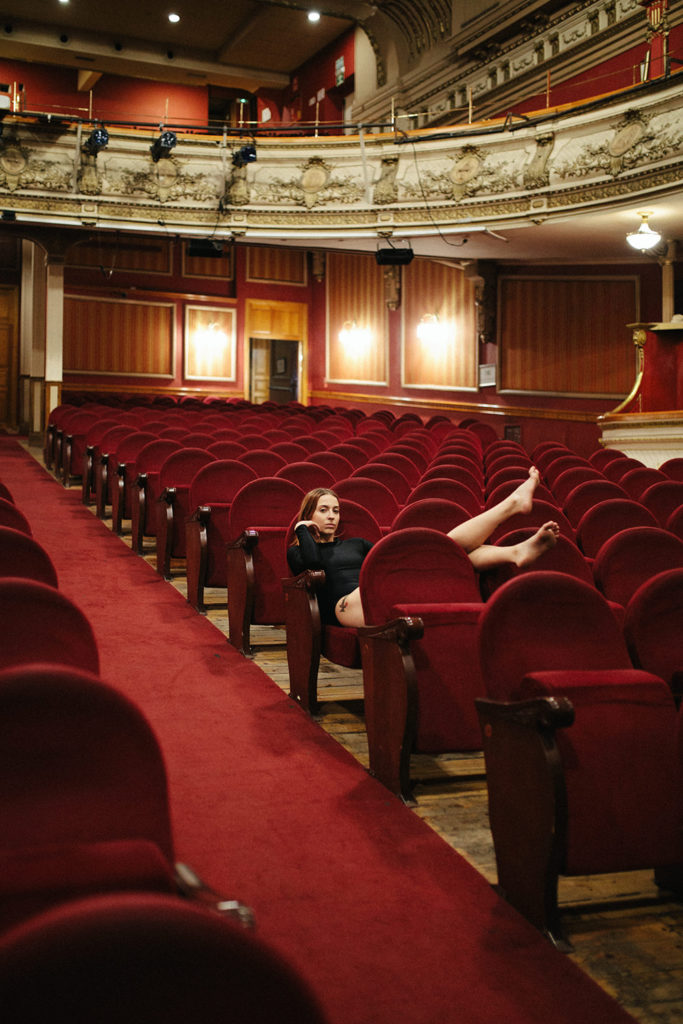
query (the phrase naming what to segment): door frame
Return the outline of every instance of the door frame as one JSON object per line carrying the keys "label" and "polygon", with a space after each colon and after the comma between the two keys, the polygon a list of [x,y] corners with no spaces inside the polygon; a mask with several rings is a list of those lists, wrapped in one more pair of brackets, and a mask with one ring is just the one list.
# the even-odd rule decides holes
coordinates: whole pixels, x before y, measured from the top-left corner
{"label": "door frame", "polygon": [[297,400],[303,404],[308,404],[309,393],[308,368],[308,304],[304,302],[289,302],[266,299],[246,299],[245,304],[245,320],[243,340],[244,394],[248,396],[251,392],[251,339],[285,340],[296,341],[299,346],[298,389]]}

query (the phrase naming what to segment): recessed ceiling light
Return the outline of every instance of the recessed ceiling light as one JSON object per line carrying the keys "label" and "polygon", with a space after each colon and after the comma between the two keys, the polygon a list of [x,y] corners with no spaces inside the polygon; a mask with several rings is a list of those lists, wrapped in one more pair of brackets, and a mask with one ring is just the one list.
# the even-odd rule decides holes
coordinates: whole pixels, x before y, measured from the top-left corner
{"label": "recessed ceiling light", "polygon": [[69,3],[69,0],[59,0],[59,3],[65,5]]}
{"label": "recessed ceiling light", "polygon": [[309,22],[319,22],[321,15],[317,10],[310,10],[307,15]]}
{"label": "recessed ceiling light", "polygon": [[176,13],[170,13],[168,16],[168,20],[172,23],[178,23],[180,20],[180,15]]}

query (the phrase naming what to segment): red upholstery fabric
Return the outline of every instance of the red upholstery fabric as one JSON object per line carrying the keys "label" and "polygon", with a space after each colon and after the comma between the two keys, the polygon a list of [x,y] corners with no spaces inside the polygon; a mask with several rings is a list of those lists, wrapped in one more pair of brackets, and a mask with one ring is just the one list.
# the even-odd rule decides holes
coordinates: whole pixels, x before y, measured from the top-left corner
{"label": "red upholstery fabric", "polygon": [[506,701],[517,698],[521,679],[531,672],[555,670],[582,670],[589,666],[595,670],[631,669],[631,663],[619,624],[602,595],[590,584],[563,573],[537,570],[518,576],[501,585],[485,604],[479,624],[479,647],[483,678],[490,699]]}
{"label": "red upholstery fabric", "polygon": [[623,457],[623,452],[615,449],[598,449],[589,455],[589,460],[591,464],[602,470],[607,463],[617,458]]}
{"label": "red upholstery fabric", "polygon": [[557,733],[557,741],[562,761],[568,808],[567,851],[562,871],[572,875],[636,869],[683,862],[683,775],[678,743],[678,720],[673,698],[666,685],[655,676],[634,670],[597,673],[586,671],[536,672],[524,679],[517,695],[521,698],[543,695],[569,697],[575,710],[574,725]]}
{"label": "red upholstery fabric", "polygon": [[369,465],[378,463],[392,467],[398,470],[411,486],[415,485],[427,467],[427,458],[417,449],[400,449],[393,447],[371,457]]}
{"label": "red upholstery fabric", "polygon": [[645,466],[627,471],[620,480],[620,484],[634,500],[639,500],[646,489],[654,483],[665,481],[667,480],[666,475],[659,470]]}
{"label": "red upholstery fabric", "polygon": [[476,643],[477,624],[482,604],[473,568],[464,550],[442,533],[430,529],[410,528],[387,534],[368,554],[361,570],[360,587],[365,619],[368,624],[380,624],[399,616],[418,616],[425,624],[424,636],[411,644],[418,680],[417,750],[429,751],[480,748],[481,742],[473,699],[483,693]]}
{"label": "red upholstery fabric", "polygon": [[665,528],[683,541],[683,504],[672,512],[667,521]]}
{"label": "red upholstery fabric", "polygon": [[383,531],[388,531],[399,512],[399,504],[389,489],[379,481],[361,477],[351,477],[337,481],[334,490],[342,501],[350,500],[368,509],[376,519]]}
{"label": "red upholstery fabric", "polygon": [[32,537],[32,530],[29,521],[21,510],[15,506],[13,502],[0,496],[0,526],[7,527],[24,533]]}
{"label": "red upholstery fabric", "polygon": [[365,465],[368,461],[368,455],[360,449],[351,444],[345,442],[333,445],[329,450],[340,455],[348,461],[355,470]]}
{"label": "red upholstery fabric", "polygon": [[333,488],[335,478],[331,472],[323,467],[307,461],[295,461],[282,466],[274,476],[293,482],[306,493],[318,487],[328,487]]}
{"label": "red upholstery fabric", "polygon": [[425,498],[405,506],[399,513],[391,525],[391,531],[413,527],[420,527],[437,530],[443,533],[448,533],[456,526],[468,520],[470,516],[467,510],[455,502],[432,498]]}
{"label": "red upholstery fabric", "polygon": [[203,1021],[238,1021],[242,1024],[280,1024],[285,1021],[324,1024],[324,1017],[307,985],[280,956],[256,936],[227,918],[169,896],[150,894],[116,894],[75,901],[36,917],[0,938],[0,1000],[7,1020],[19,1024],[58,1019],[71,1024],[141,1022],[148,1024],[186,1024]]}
{"label": "red upholstery fabric", "polygon": [[613,459],[608,462],[601,468],[607,478],[619,483],[622,477],[629,471],[638,468],[643,468],[644,464],[639,460],[625,456],[619,458]]}
{"label": "red upholstery fabric", "polygon": [[218,459],[230,459],[235,460],[241,455],[245,454],[248,449],[237,440],[227,439],[220,439],[212,442],[206,450]]}
{"label": "red upholstery fabric", "polygon": [[571,469],[582,468],[592,469],[587,460],[573,453],[568,453],[547,461],[546,465],[542,472],[545,481],[552,491],[555,482],[561,474]]}
{"label": "red upholstery fabric", "polygon": [[378,481],[386,486],[394,497],[400,507],[405,504],[411,491],[411,485],[400,470],[390,465],[379,462],[370,462],[363,465],[352,473],[351,479],[360,478]]}
{"label": "red upholstery fabric", "polygon": [[[255,472],[245,463],[235,460],[217,460],[204,467],[195,475],[190,486],[188,504],[191,517],[195,517],[199,508],[208,508],[207,519],[201,523],[194,518],[186,523],[186,544],[188,587],[188,597],[196,595],[198,586],[224,587],[227,582],[225,556],[226,545],[232,539],[230,531],[230,507],[235,496],[244,485],[257,478]],[[200,559],[200,546],[203,553]]]}
{"label": "red upholstery fabric", "polygon": [[291,441],[285,442],[277,442],[270,448],[271,452],[278,455],[285,460],[286,464],[305,459],[308,453],[305,447]]}
{"label": "red upholstery fabric", "polygon": [[562,506],[575,486],[587,480],[603,480],[606,478],[598,470],[587,465],[567,469],[560,473],[555,479],[552,485],[552,494]]}
{"label": "red upholstery fabric", "polygon": [[660,526],[665,527],[672,512],[683,503],[683,482],[679,481],[670,480],[662,482],[658,482],[650,486],[642,493],[640,500],[654,515]]}
{"label": "red upholstery fabric", "polygon": [[475,468],[473,464],[463,460],[457,464],[451,464],[443,462],[437,465],[433,464],[427,469],[420,479],[420,483],[426,482],[432,479],[448,479],[456,481],[468,487],[479,502],[483,502],[484,488],[483,477],[480,471]]}
{"label": "red upholstery fabric", "polygon": [[[487,495],[485,507],[490,508],[496,505],[518,487],[520,482],[518,479],[499,484],[491,491]],[[542,484],[538,484],[534,492],[534,498],[538,501],[543,501],[557,510],[559,507],[555,498],[548,488]]]}
{"label": "red upholstery fabric", "polygon": [[503,484],[511,482],[520,483],[528,478],[528,467],[518,463],[515,465],[509,465],[503,468],[497,469],[487,476],[486,487],[487,494],[489,494],[499,486]]}
{"label": "red upholstery fabric", "polygon": [[681,481],[683,482],[683,457],[676,457],[667,460],[659,467],[660,471],[672,480]]}
{"label": "red upholstery fabric", "polygon": [[585,511],[601,501],[613,498],[628,498],[628,493],[620,485],[606,479],[602,480],[596,480],[592,481],[588,480],[575,486],[567,496],[564,502],[563,509],[567,517],[574,527],[576,527]]}
{"label": "red upholstery fabric", "polygon": [[[286,557],[287,536],[290,525],[300,506],[304,492],[292,482],[278,478],[260,478],[245,485],[234,498],[230,513],[230,531],[232,542],[236,541],[246,530],[255,530],[258,534],[258,542],[252,550],[254,578],[253,583],[253,622],[264,624],[275,624],[284,622],[284,599],[281,580],[290,575]],[[228,573],[228,587],[229,603],[233,598],[230,577]]]}
{"label": "red upholstery fabric", "polygon": [[548,521],[553,520],[558,524],[560,533],[575,542],[575,531],[569,521],[558,507],[535,497],[533,501],[532,510],[528,513],[518,513],[510,517],[493,532],[490,538],[490,542],[495,543],[504,535],[514,530],[533,526],[538,527]]}
{"label": "red upholstery fabric", "polygon": [[[511,563],[506,563],[480,573],[479,582],[482,595],[485,601],[506,581],[521,574],[542,570],[565,573],[594,586],[593,576],[590,565],[578,547],[567,537],[560,535],[555,545],[544,553],[541,560],[520,568]],[[516,530],[502,536],[497,543],[504,545],[512,545],[517,544],[531,536],[535,531],[533,527]]]}
{"label": "red upholstery fabric", "polygon": [[333,475],[335,480],[338,481],[351,475],[354,467],[347,459],[335,452],[329,451],[321,451],[308,456],[307,460],[328,470]]}
{"label": "red upholstery fabric", "polygon": [[[169,439],[158,439],[145,445],[139,452],[135,460],[135,479],[130,480],[132,487],[130,517],[132,521],[132,531],[135,537],[156,536],[156,503],[160,493],[160,470],[165,461],[174,453],[180,451],[180,442]],[[142,474],[146,477],[142,485],[143,494],[141,497],[137,477]]]}
{"label": "red upholstery fabric", "polygon": [[8,501],[13,504],[14,500],[10,490],[7,486],[0,481],[0,498],[4,499]]}
{"label": "red upholstery fabric", "polygon": [[257,476],[264,477],[272,477],[277,471],[277,470],[286,464],[286,460],[281,456],[269,450],[261,449],[249,449],[244,455],[238,457],[238,461],[242,461],[256,472]]}
{"label": "red upholstery fabric", "polygon": [[528,470],[532,464],[531,460],[525,452],[516,448],[504,449],[496,449],[492,454],[490,450],[486,453],[485,464],[487,480],[495,473],[511,468],[517,470],[521,469],[524,476],[528,475]]}
{"label": "red upholstery fabric", "polygon": [[156,511],[157,563],[161,555],[163,559],[186,557],[186,521],[190,514],[190,484],[201,468],[217,460],[209,451],[198,448],[182,448],[169,456],[159,469],[158,492],[161,498],[169,487],[173,489],[172,499],[168,501],[163,500],[157,503]]}
{"label": "red upholstery fabric", "polygon": [[20,577],[30,579],[54,587],[58,586],[57,573],[51,558],[45,549],[27,533],[8,527],[0,526],[0,577]]}
{"label": "red upholstery fabric", "polygon": [[99,654],[91,625],[79,608],[58,590],[51,586],[31,580],[9,577],[0,580],[0,622],[2,630],[2,643],[0,647],[0,669],[36,661],[45,661],[84,669],[95,673],[99,672]]}
{"label": "red upholstery fabric", "polygon": [[593,570],[597,586],[608,599],[625,607],[641,584],[658,573],[674,567],[683,567],[683,541],[665,530],[652,527],[635,527],[620,532],[604,543],[595,559]]}
{"label": "red upholstery fabric", "polygon": [[581,518],[576,528],[577,542],[587,557],[594,558],[604,542],[622,530],[639,526],[657,527],[657,522],[653,515],[639,502],[627,499],[613,498],[598,503],[586,511]]}
{"label": "red upholstery fabric", "polygon": [[159,439],[154,434],[146,431],[138,431],[123,438],[116,448],[115,452],[110,455],[107,475],[109,483],[109,498],[112,508],[112,525],[115,532],[120,532],[122,520],[131,518],[131,506],[132,488],[135,478],[135,463],[140,452],[144,446]]}
{"label": "red upholstery fabric", "polygon": [[682,567],[661,572],[642,583],[631,598],[626,608],[624,631],[628,648],[634,665],[662,677],[670,685],[675,684],[677,688],[683,684],[683,571]]}
{"label": "red upholstery fabric", "polygon": [[469,512],[470,516],[474,516],[482,512],[483,501],[465,484],[455,480],[439,477],[434,477],[420,482],[411,492],[408,499],[408,503],[430,498],[442,499],[461,505]]}

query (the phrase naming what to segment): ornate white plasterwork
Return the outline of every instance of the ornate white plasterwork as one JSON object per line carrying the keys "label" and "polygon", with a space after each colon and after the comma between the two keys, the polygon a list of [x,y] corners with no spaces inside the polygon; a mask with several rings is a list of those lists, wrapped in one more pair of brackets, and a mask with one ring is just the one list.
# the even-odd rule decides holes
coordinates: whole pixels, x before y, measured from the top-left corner
{"label": "ornate white plasterwork", "polygon": [[84,161],[74,128],[42,140],[38,125],[28,128],[8,116],[0,143],[0,205],[15,210],[21,220],[48,224],[87,225],[132,230],[174,230],[181,234],[204,233],[209,223],[219,236],[237,229],[244,235],[273,228],[281,238],[331,233],[348,237],[373,230],[389,232],[396,226],[406,235],[421,232],[427,222],[513,225],[539,209],[567,212],[589,204],[608,207],[631,195],[643,198],[680,191],[683,178],[683,89],[676,83],[583,114],[559,116],[539,124],[492,125],[490,132],[468,132],[460,127],[416,136],[398,134],[257,140],[257,161],[243,168],[233,168],[226,145],[216,138],[180,135],[172,156],[153,162],[147,135],[109,129],[109,148]]}

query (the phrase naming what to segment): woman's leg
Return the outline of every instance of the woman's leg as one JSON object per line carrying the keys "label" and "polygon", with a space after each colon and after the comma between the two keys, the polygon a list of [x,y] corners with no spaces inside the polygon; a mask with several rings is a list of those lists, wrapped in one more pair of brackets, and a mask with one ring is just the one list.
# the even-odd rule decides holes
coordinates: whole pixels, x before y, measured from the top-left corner
{"label": "woman's leg", "polygon": [[555,546],[560,531],[557,523],[550,521],[542,525],[530,538],[513,545],[491,545],[483,544],[467,554],[476,571],[482,571],[506,563],[511,563],[519,567],[527,566],[533,562],[546,551]]}
{"label": "woman's leg", "polygon": [[340,625],[354,628],[365,625],[364,616],[361,601],[359,588],[357,588],[338,601],[335,607],[335,614]]}
{"label": "woman's leg", "polygon": [[469,553],[483,544],[499,525],[516,513],[529,513],[532,507],[534,491],[540,480],[540,475],[536,467],[531,467],[528,478],[499,503],[455,527],[447,534]]}

